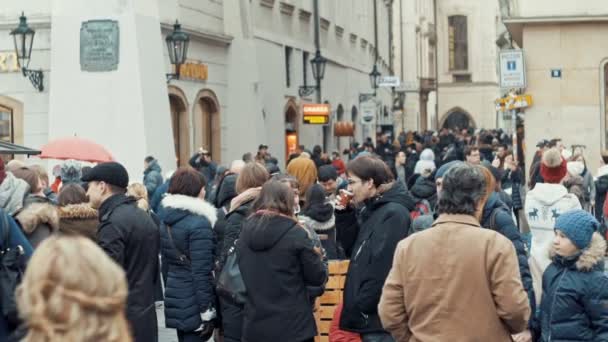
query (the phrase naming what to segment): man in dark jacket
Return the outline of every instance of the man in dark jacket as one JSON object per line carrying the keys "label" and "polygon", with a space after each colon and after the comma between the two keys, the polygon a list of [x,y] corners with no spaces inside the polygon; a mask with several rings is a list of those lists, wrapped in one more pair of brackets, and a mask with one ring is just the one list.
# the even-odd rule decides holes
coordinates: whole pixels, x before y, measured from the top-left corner
{"label": "man in dark jacket", "polygon": [[207,182],[206,191],[208,194],[211,190],[211,187],[216,175],[217,171],[217,165],[212,161],[210,153],[206,149],[200,148],[198,152],[191,157],[188,164],[203,174]]}
{"label": "man in dark jacket", "polygon": [[[353,192],[353,203],[356,209],[344,214],[354,216],[356,223],[351,227],[341,227],[358,233],[352,246],[344,246],[352,253],[344,289],[344,304],[340,324],[340,329],[360,333],[364,342],[392,341],[391,337],[382,327],[377,310],[384,282],[391,267],[394,252],[398,242],[406,237],[410,226],[409,212],[415,207],[414,202],[402,183],[395,182],[389,167],[377,157],[363,156],[351,161],[347,166],[349,177],[349,191]],[[345,210],[342,206],[337,206],[336,210]]]}
{"label": "man in dark jacket", "polygon": [[147,156],[144,161],[144,176],[143,183],[146,188],[148,195],[148,199],[152,198],[157,188],[163,184],[162,172],[157,160],[151,156]]}
{"label": "man in dark jacket", "polygon": [[100,223],[97,232],[97,241],[100,247],[125,270],[128,284],[127,316],[135,342],[153,342],[158,340],[157,322],[154,301],[156,284],[159,280],[158,259],[160,240],[158,227],[147,213],[136,206],[136,200],[125,195],[129,180],[127,171],[121,164],[114,162],[100,163],[84,176],[82,180],[88,182],[88,189],[87,193],[92,207],[98,209]]}
{"label": "man in dark jacket", "polygon": [[520,274],[523,286],[528,296],[532,314],[532,316],[529,321],[529,331],[534,332],[537,328],[533,326],[534,322],[533,318],[536,308],[536,301],[532,278],[528,261],[529,256],[526,247],[519,231],[511,215],[511,210],[499,198],[498,193],[494,192],[488,199],[485,205],[482,216],[481,226],[495,231],[506,237],[512,242],[516,252],[518,260]]}
{"label": "man in dark jacket", "polygon": [[596,195],[595,196],[596,201],[595,206],[595,217],[600,223],[604,222],[603,217],[603,212],[602,212],[607,193],[608,193],[608,151],[602,151],[602,158],[603,164],[599,169],[597,175],[597,179],[595,182]]}

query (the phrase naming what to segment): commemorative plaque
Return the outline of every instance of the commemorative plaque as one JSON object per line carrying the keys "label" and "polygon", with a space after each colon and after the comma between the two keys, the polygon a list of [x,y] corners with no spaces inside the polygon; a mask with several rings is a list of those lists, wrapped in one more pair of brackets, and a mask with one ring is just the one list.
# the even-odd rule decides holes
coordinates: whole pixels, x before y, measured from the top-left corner
{"label": "commemorative plaque", "polygon": [[117,21],[113,20],[90,20],[82,23],[80,34],[80,63],[82,71],[93,72],[104,72],[117,70],[119,62],[119,26]]}

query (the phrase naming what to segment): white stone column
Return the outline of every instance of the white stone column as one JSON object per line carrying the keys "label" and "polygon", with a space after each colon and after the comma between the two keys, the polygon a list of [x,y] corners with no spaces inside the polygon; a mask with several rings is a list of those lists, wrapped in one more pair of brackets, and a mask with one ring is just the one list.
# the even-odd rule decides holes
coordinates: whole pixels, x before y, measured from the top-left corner
{"label": "white stone column", "polygon": [[[161,35],[157,2],[146,0],[108,0],[104,1],[52,0],[52,43],[50,84],[49,139],[75,135],[92,140],[104,146],[112,152],[117,161],[123,164],[129,172],[131,181],[142,182],[143,160],[147,155],[155,156],[164,170],[173,169],[175,164],[175,156],[170,117],[170,113],[163,55],[164,44]],[[83,22],[100,19],[116,20],[119,26],[119,63],[115,71],[92,72],[80,70],[80,31]]]}

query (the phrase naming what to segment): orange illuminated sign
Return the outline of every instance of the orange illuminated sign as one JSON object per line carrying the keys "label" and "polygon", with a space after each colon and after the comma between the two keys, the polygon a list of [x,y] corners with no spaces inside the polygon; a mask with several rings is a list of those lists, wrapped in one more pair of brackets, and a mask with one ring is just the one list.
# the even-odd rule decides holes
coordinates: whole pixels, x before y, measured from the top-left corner
{"label": "orange illuminated sign", "polygon": [[306,124],[321,124],[321,125],[329,123],[329,118],[331,111],[329,104],[303,104],[302,108],[303,118],[303,122]]}

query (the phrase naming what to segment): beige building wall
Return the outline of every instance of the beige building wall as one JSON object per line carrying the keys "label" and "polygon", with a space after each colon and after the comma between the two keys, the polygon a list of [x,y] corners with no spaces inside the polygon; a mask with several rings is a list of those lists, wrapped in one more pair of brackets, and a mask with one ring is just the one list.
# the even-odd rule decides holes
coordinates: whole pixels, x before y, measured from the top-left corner
{"label": "beige building wall", "polygon": [[[431,79],[433,86],[437,67],[439,84],[438,98],[433,90],[428,93],[426,127],[434,129],[441,125],[450,113],[457,109],[470,115],[477,128],[492,128],[497,126],[494,101],[499,97],[500,91],[498,86],[497,61],[499,49],[495,42],[500,32],[497,27],[500,22],[500,10],[498,1],[468,0],[445,0],[441,1],[407,0],[397,0],[394,5],[396,9],[395,13],[400,13],[401,21],[396,23],[395,47],[396,72],[404,81],[403,90],[407,91],[405,124],[407,129],[420,129],[425,126],[421,99],[424,95],[420,88],[424,86],[423,79]],[[455,73],[449,69],[449,46],[448,17],[454,15],[467,15],[468,53],[468,70]],[[470,81],[459,82],[455,80],[454,74],[470,74]],[[437,3],[437,28],[434,24],[435,16],[434,3]],[[437,112],[434,108],[438,100]]]}
{"label": "beige building wall", "polygon": [[[499,49],[495,42],[498,34],[496,24],[499,19],[499,5],[497,1],[474,0],[449,0],[440,2],[438,9],[439,87],[439,115],[438,122],[440,126],[455,107],[460,108],[471,116],[477,128],[492,128],[496,126],[494,101],[500,96],[497,71],[497,58]],[[467,15],[469,64],[468,72],[471,76],[471,82],[457,82],[454,77],[456,73],[449,70],[448,17],[454,15]]]}
{"label": "beige building wall", "polygon": [[[533,96],[534,105],[525,112],[526,148],[527,161],[531,159],[535,151],[535,144],[539,139],[561,137],[566,146],[579,145],[586,145],[584,154],[590,171],[595,175],[600,163],[600,151],[605,148],[606,114],[605,64],[608,60],[608,2],[601,0],[590,0],[583,3],[562,1],[556,7],[556,2],[547,0],[498,0],[510,11],[502,18],[517,44],[524,49],[526,62],[528,85],[526,92]],[[551,69],[561,69],[562,75],[560,79],[551,76]]]}
{"label": "beige building wall", "polygon": [[[594,174],[599,166],[599,156],[602,146],[601,136],[604,123],[602,105],[603,91],[603,65],[608,57],[608,23],[562,24],[526,25],[523,31],[523,40],[526,57],[528,84],[527,93],[532,94],[535,105],[527,110],[525,123],[527,147],[526,156],[532,156],[535,150],[534,143],[544,138],[561,137],[567,147],[575,144],[586,145],[585,156],[591,170]],[[551,78],[551,69],[562,69],[562,78]]]}

